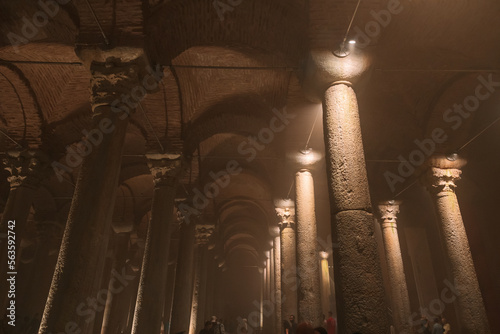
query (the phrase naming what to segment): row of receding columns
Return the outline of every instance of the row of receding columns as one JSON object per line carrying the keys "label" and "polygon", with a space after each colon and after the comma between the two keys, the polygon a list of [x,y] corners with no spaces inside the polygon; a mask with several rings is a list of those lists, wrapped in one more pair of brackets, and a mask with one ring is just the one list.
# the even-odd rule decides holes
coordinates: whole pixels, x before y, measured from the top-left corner
{"label": "row of receding columns", "polygon": [[[90,333],[92,325],[78,314],[79,306],[89,296],[95,296],[102,285],[101,280],[114,200],[120,167],[122,150],[127,124],[111,107],[116,95],[108,90],[125,91],[138,81],[138,60],[132,60],[128,67],[117,59],[109,63],[93,63],[93,108],[95,125],[110,119],[114,127],[113,135],[103,136],[103,142],[84,160],[78,179],[53,279],[39,333],[78,331]],[[351,82],[344,80],[328,84],[324,92],[323,107],[327,167],[332,209],[332,222],[334,241],[338,246],[333,252],[339,324],[340,332],[355,332],[387,333],[389,326],[374,236],[371,208],[356,98]],[[281,300],[281,320],[277,316],[276,327],[291,314],[298,314],[300,320],[319,324],[321,308],[313,181],[310,171],[300,170],[296,175],[296,222],[293,218],[293,207],[278,210],[281,217],[280,236],[274,246],[276,298]],[[149,155],[148,159],[155,183],[152,214],[149,225],[133,319],[132,334],[159,332],[164,311],[165,281],[176,184],[181,162],[179,156]],[[468,333],[489,333],[482,299],[454,189],[456,180],[460,175],[460,162],[442,164],[442,160],[432,160],[429,174],[431,191],[435,201],[444,243],[450,262],[464,331]],[[181,247],[176,274],[171,333],[185,331],[187,324],[198,323],[201,269],[196,269],[194,280],[190,279],[194,265],[196,232],[194,223],[181,226]],[[408,300],[396,227],[394,203],[380,207],[383,235],[392,289],[393,325],[407,331]],[[2,228],[11,216],[24,223],[32,201],[25,202],[34,188],[21,178],[11,178],[11,191],[2,220]],[[112,312],[103,316],[103,334],[112,322]],[[116,253],[114,267],[118,268],[124,260]],[[117,304],[109,297],[108,309]],[[116,247],[125,247],[119,239]],[[197,327],[190,327],[191,334]]]}

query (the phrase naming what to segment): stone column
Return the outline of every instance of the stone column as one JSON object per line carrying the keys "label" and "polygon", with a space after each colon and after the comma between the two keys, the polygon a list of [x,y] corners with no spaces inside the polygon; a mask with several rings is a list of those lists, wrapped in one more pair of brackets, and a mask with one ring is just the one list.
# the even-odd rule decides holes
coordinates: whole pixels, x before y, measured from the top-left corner
{"label": "stone column", "polygon": [[130,233],[125,232],[115,233],[115,243],[112,268],[111,273],[111,278],[108,283],[108,291],[101,329],[101,334],[114,334],[113,331],[121,327],[123,322],[121,318],[126,314],[126,310],[123,309],[123,305],[127,305],[126,295],[123,291],[125,288],[115,277],[128,269],[127,268],[126,262],[128,255]]}
{"label": "stone column", "polygon": [[297,247],[297,269],[299,277],[298,304],[298,321],[301,322],[305,321],[310,322],[314,327],[322,325],[321,312],[320,281],[318,262],[317,239],[317,231],[315,211],[314,185],[312,175],[309,170],[303,169],[295,174],[296,196]]}
{"label": "stone column", "polygon": [[384,333],[388,331],[388,325],[381,270],[374,233],[374,221],[371,211],[371,206],[356,96],[350,83],[340,82],[332,85],[325,91],[323,106],[327,170],[333,217],[333,237],[339,244],[337,251],[333,253],[335,268],[337,311],[340,332],[351,333],[357,331],[361,332]]}
{"label": "stone column", "polygon": [[456,291],[460,324],[463,334],[476,333],[480,334],[490,333],[489,325],[470,250],[466,232],[463,222],[457,197],[455,193],[456,183],[460,178],[461,172],[460,168],[465,165],[465,161],[459,158],[451,161],[443,157],[434,157],[430,159],[431,166],[426,175],[428,188],[435,203],[442,240],[449,260],[453,281],[451,283]]}
{"label": "stone column", "polygon": [[383,286],[382,275],[374,232],[374,221],[371,211],[371,205],[356,95],[352,86],[362,83],[371,64],[371,59],[362,49],[350,49],[350,55],[336,52],[337,57],[329,50],[312,50],[307,63],[303,83],[305,94],[312,100],[323,103],[323,115],[325,150],[332,222],[332,240],[340,245],[333,254],[339,333],[388,333],[389,324]]}
{"label": "stone column", "polygon": [[181,222],[179,250],[175,283],[173,308],[170,333],[173,334],[178,333],[183,331],[187,333],[189,330],[191,315],[192,297],[193,289],[193,277],[195,241],[195,223]]}
{"label": "stone column", "polygon": [[169,256],[171,227],[174,219],[174,203],[177,185],[182,165],[181,156],[174,154],[148,154],[148,164],[153,176],[154,190],[151,214],[142,265],[141,275],[138,292],[132,329],[132,334],[149,333],[160,333],[165,294],[166,280]]}
{"label": "stone column", "polygon": [[296,238],[294,216],[295,211],[293,207],[287,207],[285,208],[276,208],[277,215],[280,219],[279,226],[280,224],[281,264],[281,290],[282,310],[281,317],[283,321],[288,319],[291,314],[297,317],[298,304],[297,289],[298,289],[297,282],[296,246]]}
{"label": "stone column", "polygon": [[[81,330],[81,334],[89,334],[89,318],[93,315],[86,302],[90,296],[96,296],[102,274],[117,186],[120,169],[122,152],[128,121],[127,114],[116,106],[122,93],[129,93],[139,80],[139,72],[145,67],[145,63],[141,57],[124,61],[109,54],[101,60],[96,56],[96,60],[91,62],[92,82],[92,95],[91,102],[93,113],[93,127],[89,132],[81,151],[85,157],[81,165],[52,283],[38,334],[44,334],[77,331]],[[76,159],[76,155],[71,156]]]}
{"label": "stone column", "polygon": [[43,312],[55,266],[60,239],[63,228],[52,216],[48,219],[43,219],[35,222],[37,238],[37,246],[36,253],[33,260],[33,265],[32,274],[27,278],[26,290],[21,297],[21,291],[20,287],[16,287],[16,298],[17,310],[16,315],[17,319],[24,319],[25,316],[32,318],[37,314],[40,317]]}
{"label": "stone column", "polygon": [[393,325],[397,333],[411,333],[411,326],[410,322],[411,316],[408,292],[397,229],[397,216],[399,209],[400,202],[396,201],[389,201],[378,204],[378,208],[381,220],[381,225],[385,249],[385,257],[386,257],[391,295],[392,313]]}
{"label": "stone column", "polygon": [[275,233],[273,234],[274,240],[273,246],[274,264],[274,294],[275,316],[275,333],[283,334],[282,308],[282,304],[281,293],[282,295],[281,286],[281,243],[280,236],[279,227],[277,227]]}
{"label": "stone column", "polygon": [[195,259],[194,276],[191,310],[191,317],[189,329],[189,334],[195,334],[202,329],[198,327],[199,321],[199,316],[203,314],[203,307],[199,307],[202,300],[200,297],[200,287],[202,283],[201,280],[204,271],[206,274],[206,263],[204,263],[205,254],[207,251],[206,246],[209,240],[210,235],[215,231],[215,225],[196,225],[195,232],[195,240],[196,246],[194,254]]}
{"label": "stone column", "polygon": [[[9,226],[12,226],[11,236],[15,236],[16,251],[15,252],[18,259],[21,252],[21,241],[35,193],[43,176],[43,171],[42,162],[44,159],[38,152],[30,151],[14,151],[9,153],[3,160],[4,168],[11,174],[7,179],[10,185],[9,195],[0,221],[0,269],[3,273],[10,272],[17,272],[17,259],[16,264],[13,268],[8,267],[8,249],[7,245]],[[3,307],[7,300],[8,288],[7,281],[3,278],[0,282],[0,305],[4,311]],[[8,221],[14,221],[10,225]]]}
{"label": "stone column", "polygon": [[321,258],[320,264],[321,270],[321,290],[322,300],[321,298],[322,313],[328,318],[328,312],[334,310],[331,310],[330,302],[331,294],[331,290],[329,270],[328,257],[328,253],[323,251],[319,253]]}

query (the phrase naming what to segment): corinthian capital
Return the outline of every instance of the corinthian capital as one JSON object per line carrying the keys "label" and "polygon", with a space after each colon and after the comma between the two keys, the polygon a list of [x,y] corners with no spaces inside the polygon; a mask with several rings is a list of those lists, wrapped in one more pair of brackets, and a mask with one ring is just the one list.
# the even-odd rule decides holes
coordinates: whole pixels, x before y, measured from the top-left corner
{"label": "corinthian capital", "polygon": [[21,186],[33,188],[37,188],[44,175],[45,159],[43,156],[36,152],[32,151],[14,151],[10,152],[9,151],[7,156],[3,158],[4,169],[10,173],[10,176],[7,178],[12,188],[15,188]]}
{"label": "corinthian capital", "polygon": [[148,165],[152,174],[154,183],[156,187],[163,186],[174,186],[182,170],[183,164],[183,160],[181,154],[147,154],[148,161]]}
{"label": "corinthian capital", "polygon": [[279,207],[275,208],[276,213],[279,219],[278,223],[281,228],[289,227],[293,227],[295,223],[295,209],[292,207],[286,207],[280,208],[282,207]]}
{"label": "corinthian capital", "polygon": [[400,212],[399,207],[401,202],[392,200],[390,201],[382,202],[377,205],[379,215],[382,222],[382,224],[389,224],[394,227],[397,222],[397,216]]}
{"label": "corinthian capital", "polygon": [[196,225],[195,230],[195,240],[196,244],[200,245],[204,245],[208,243],[210,238],[213,234],[215,230],[215,225]]}
{"label": "corinthian capital", "polygon": [[426,181],[428,189],[433,193],[450,192],[454,192],[456,187],[456,183],[461,177],[461,173],[462,173],[460,169],[450,168],[445,169],[436,167],[430,167],[425,176]]}
{"label": "corinthian capital", "polygon": [[125,47],[121,47],[105,50],[95,47],[82,47],[77,50],[78,56],[89,69],[91,73],[91,102],[93,110],[102,105],[121,106],[127,106],[128,110],[134,109],[146,94],[157,88],[163,74],[161,70],[156,71],[151,68],[143,50],[139,48]]}

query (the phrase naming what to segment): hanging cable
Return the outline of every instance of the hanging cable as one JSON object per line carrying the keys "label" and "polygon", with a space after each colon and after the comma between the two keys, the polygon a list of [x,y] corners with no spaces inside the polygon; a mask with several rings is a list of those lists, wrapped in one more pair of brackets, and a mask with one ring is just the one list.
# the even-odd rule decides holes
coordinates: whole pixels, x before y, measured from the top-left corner
{"label": "hanging cable", "polygon": [[161,149],[161,152],[164,153],[164,148],[159,139],[145,111],[140,101],[138,103],[152,131],[154,136],[156,139]]}
{"label": "hanging cable", "polygon": [[21,148],[23,148],[23,146],[21,145],[7,134],[2,130],[0,128],[0,132],[6,137]]}
{"label": "hanging cable", "polygon": [[345,48],[345,43],[347,39],[349,33],[353,22],[357,13],[361,0],[358,0],[358,2],[356,6],[355,10],[351,19],[347,30],[341,45],[341,50],[344,50]]}
{"label": "hanging cable", "polygon": [[310,140],[312,136],[313,131],[315,127],[315,123],[316,124],[319,113],[317,113],[314,120],[312,127],[307,140],[305,146],[304,150],[306,150],[310,147],[308,147]]}
{"label": "hanging cable", "polygon": [[90,3],[89,0],[86,0],[86,2],[94,18],[104,39],[106,45],[108,45],[110,44],[108,39],[97,17],[95,13],[93,8]]}
{"label": "hanging cable", "polygon": [[468,145],[482,134],[496,123],[500,120],[500,116],[499,118],[495,119],[492,123],[487,126],[477,134],[474,136],[457,150],[457,152],[460,151]]}

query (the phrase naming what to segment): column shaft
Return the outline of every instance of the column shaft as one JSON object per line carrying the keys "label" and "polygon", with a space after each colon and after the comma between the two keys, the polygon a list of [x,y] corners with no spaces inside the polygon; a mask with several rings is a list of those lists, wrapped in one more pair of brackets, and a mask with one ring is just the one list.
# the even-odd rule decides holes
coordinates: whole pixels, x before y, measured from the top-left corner
{"label": "column shaft", "polygon": [[330,303],[331,293],[330,280],[328,264],[328,258],[323,258],[320,263],[321,269],[321,286],[322,298],[321,302],[322,308],[322,314],[328,317],[328,311],[334,311],[330,309]]}
{"label": "column shaft", "polygon": [[[16,152],[4,159],[5,168],[11,174],[8,178],[10,185],[10,189],[8,197],[0,222],[0,269],[4,272],[17,272],[18,259],[21,253],[21,242],[34,197],[37,188],[41,177],[40,172],[41,167],[38,159],[34,157],[34,153],[29,151]],[[9,258],[8,247],[8,232],[9,225],[12,226],[11,237],[15,236],[16,267],[12,270],[7,267]],[[8,285],[6,279],[0,280],[0,305],[3,311],[6,305],[8,292]],[[9,221],[14,221],[10,225]]]}
{"label": "column shaft", "polygon": [[463,222],[458,201],[454,190],[455,186],[454,181],[458,180],[461,172],[457,169],[443,169],[431,167],[430,176],[433,179],[431,192],[435,202],[436,208],[442,240],[448,256],[454,282],[450,282],[454,288],[456,293],[461,325],[462,333],[467,334],[485,334],[490,333],[490,330],[482,296],[477,278],[465,228]]}
{"label": "column shaft", "polygon": [[100,278],[97,274],[102,272],[108,240],[108,236],[121,162],[121,157],[128,120],[121,120],[111,110],[110,106],[103,105],[95,108],[100,110],[99,116],[95,118],[94,125],[106,119],[114,126],[114,132],[103,135],[102,142],[85,158],[80,170],[70,210],[49,295],[40,327],[39,334],[43,334],[64,332],[71,328],[75,331],[80,328],[83,334],[88,332],[87,316],[82,316],[83,311],[79,311],[89,296],[95,296],[99,287]]}
{"label": "column shaft", "polygon": [[193,287],[193,269],[195,241],[195,225],[192,221],[190,224],[183,223],[181,227],[181,235],[180,242],[174,293],[174,299],[172,313],[171,328],[170,333],[174,334],[183,331],[188,332],[191,318],[191,310]]}
{"label": "column shaft", "polygon": [[297,268],[299,277],[298,306],[298,322],[309,321],[314,327],[322,325],[321,312],[320,281],[318,263],[317,240],[317,230],[315,212],[315,208],[314,185],[312,176],[310,172],[306,170],[302,170],[296,173],[295,181],[296,187],[296,211],[297,233]]}
{"label": "column shaft", "polygon": [[399,213],[399,204],[386,203],[378,205],[382,222],[382,233],[384,241],[385,251],[391,294],[392,315],[393,325],[397,333],[407,334],[411,332],[411,326],[410,322],[411,316],[409,298],[407,287],[398,234],[396,219],[397,213]]}
{"label": "column shaft", "polygon": [[144,253],[140,280],[132,329],[132,334],[149,333],[160,333],[163,312],[170,243],[171,228],[174,218],[174,204],[177,181],[181,166],[180,155],[148,155],[150,168],[152,172],[155,184],[151,214]]}
{"label": "column shaft", "polygon": [[293,224],[287,224],[282,226],[281,233],[281,278],[282,300],[282,320],[287,320],[290,315],[297,316],[298,305],[297,292],[298,287],[297,282],[296,247],[296,237],[294,227],[290,226]]}
{"label": "column shaft", "polygon": [[339,332],[344,333],[362,332],[373,333],[385,333],[389,331],[380,265],[374,233],[373,218],[370,212],[371,207],[356,96],[353,89],[348,85],[340,83],[328,88],[325,93],[323,108],[327,171],[331,202],[333,239],[339,246],[333,254]]}
{"label": "column shaft", "polygon": [[274,304],[275,306],[275,323],[276,328],[275,333],[279,334],[283,333],[282,314],[282,301],[281,297],[282,293],[281,288],[281,275],[282,271],[281,264],[281,245],[280,234],[274,238],[274,276],[275,274],[274,282],[275,286],[274,290],[275,292],[274,296],[275,300]]}
{"label": "column shaft", "polygon": [[113,331],[118,328],[123,323],[121,318],[125,316],[126,312],[123,308],[123,305],[126,304],[125,295],[123,291],[126,288],[118,285],[114,277],[117,273],[121,273],[125,270],[127,270],[126,262],[128,253],[129,240],[130,236],[129,233],[119,233],[115,235],[115,243],[114,256],[111,277],[108,283],[108,295],[106,301],[106,305],[103,318],[101,330],[101,334],[115,334]]}

